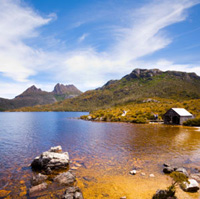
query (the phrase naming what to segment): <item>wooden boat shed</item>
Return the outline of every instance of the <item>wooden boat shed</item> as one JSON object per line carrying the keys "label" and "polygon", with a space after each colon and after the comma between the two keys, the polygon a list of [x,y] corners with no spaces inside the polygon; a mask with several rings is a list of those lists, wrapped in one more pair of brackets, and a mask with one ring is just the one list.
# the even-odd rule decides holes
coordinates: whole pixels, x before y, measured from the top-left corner
{"label": "wooden boat shed", "polygon": [[163,116],[164,122],[164,124],[169,124],[182,125],[183,123],[184,122],[188,120],[189,119],[191,119],[195,117],[185,109],[183,108],[173,108],[169,109]]}

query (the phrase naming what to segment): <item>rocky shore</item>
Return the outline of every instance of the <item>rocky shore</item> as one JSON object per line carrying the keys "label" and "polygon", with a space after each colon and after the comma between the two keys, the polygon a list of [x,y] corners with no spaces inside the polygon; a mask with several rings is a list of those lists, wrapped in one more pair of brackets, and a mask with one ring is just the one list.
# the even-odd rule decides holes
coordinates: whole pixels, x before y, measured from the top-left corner
{"label": "rocky shore", "polygon": [[55,147],[51,147],[48,151],[44,152],[39,156],[34,159],[31,164],[31,165],[33,172],[33,176],[31,180],[31,186],[29,190],[29,196],[31,197],[35,197],[41,192],[47,189],[50,183],[51,185],[55,183],[55,186],[63,186],[67,188],[61,197],[63,199],[83,199],[83,195],[80,189],[80,188],[75,185],[76,181],[76,177],[74,173],[70,169],[69,165],[70,161],[68,152],[62,152],[62,148],[61,146],[57,146]]}
{"label": "rocky shore", "polygon": [[173,179],[172,184],[173,185],[169,186],[166,190],[157,190],[152,199],[177,199],[177,197],[175,195],[176,190],[176,186],[180,186],[181,189],[186,192],[190,192],[192,193],[196,192],[200,189],[199,185],[200,179],[200,171],[190,174],[188,172],[185,168],[181,167],[172,166],[169,164],[165,164],[167,163],[163,164],[164,168],[163,169],[163,173],[168,174],[169,174],[172,179]]}
{"label": "rocky shore", "polygon": [[[33,175],[31,181],[31,186],[29,190],[29,196],[34,197],[43,191],[48,189],[49,184],[55,184],[55,186],[64,186],[66,190],[62,194],[60,198],[63,199],[83,199],[83,195],[80,189],[76,184],[76,177],[72,170],[74,170],[73,166],[70,170],[70,164],[69,166],[70,161],[68,152],[63,152],[61,146],[57,146],[55,147],[51,147],[48,151],[44,152],[39,156],[32,161],[31,166],[33,171]],[[151,199],[178,199],[175,195],[175,190],[176,186],[174,185],[179,185],[182,190],[186,192],[196,192],[199,190],[200,176],[200,171],[198,170],[193,173],[189,173],[185,168],[181,167],[172,166],[165,163],[163,166],[163,173],[169,175],[173,178],[174,177],[170,175],[174,173],[179,173],[182,179],[181,181],[177,183],[174,181],[171,186],[166,189],[167,190],[162,190],[158,189]],[[135,169],[128,172],[132,175],[137,175],[138,171]],[[155,178],[154,174],[150,174],[148,177]],[[124,199],[128,197],[123,196],[119,199]],[[141,176],[146,175],[141,172]]]}
{"label": "rocky shore", "polygon": [[[179,186],[184,192],[188,192],[193,193],[198,192],[200,188],[199,186],[200,180],[200,170],[196,168],[193,172],[189,172],[183,167],[172,166],[169,164],[164,163],[163,166],[163,173],[170,176],[172,178],[172,182],[171,186],[170,186],[164,190],[160,190],[159,188],[153,196],[152,199],[177,199],[176,195],[175,197],[176,192],[176,188]],[[137,175],[139,172],[141,176],[145,176],[146,174],[139,170],[134,169],[129,172],[130,175]],[[155,175],[154,174],[150,174],[149,177],[153,177],[154,179]],[[122,199],[123,197],[119,198]]]}

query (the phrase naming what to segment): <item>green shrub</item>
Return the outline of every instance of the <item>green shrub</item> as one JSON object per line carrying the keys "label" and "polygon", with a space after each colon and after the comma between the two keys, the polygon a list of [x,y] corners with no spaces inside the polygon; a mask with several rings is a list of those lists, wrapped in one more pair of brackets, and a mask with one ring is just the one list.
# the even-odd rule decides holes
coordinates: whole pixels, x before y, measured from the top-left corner
{"label": "green shrub", "polygon": [[147,123],[147,122],[146,118],[140,117],[134,119],[130,122],[134,123],[143,124]]}
{"label": "green shrub", "polygon": [[188,126],[200,126],[200,118],[193,118],[195,119],[190,119],[184,122],[183,125]]}

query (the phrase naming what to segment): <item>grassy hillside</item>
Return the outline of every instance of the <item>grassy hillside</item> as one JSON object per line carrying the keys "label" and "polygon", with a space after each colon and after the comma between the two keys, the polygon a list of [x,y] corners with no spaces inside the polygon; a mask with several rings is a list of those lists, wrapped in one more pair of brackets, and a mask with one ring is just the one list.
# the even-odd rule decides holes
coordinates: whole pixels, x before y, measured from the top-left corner
{"label": "grassy hillside", "polygon": [[[82,119],[100,121],[105,121],[124,122],[141,123],[145,123],[155,119],[154,116],[156,113],[158,116],[158,120],[162,120],[162,117],[164,113],[168,110],[173,107],[178,107],[185,108],[195,116],[195,117],[200,118],[200,99],[190,100],[185,101],[181,102],[179,101],[160,98],[156,98],[152,99],[149,99],[139,100],[135,103],[129,103],[105,109],[101,109],[96,111],[92,111],[89,116],[82,116]],[[125,116],[123,113],[126,112]]]}
{"label": "grassy hillside", "polygon": [[57,102],[51,105],[39,106],[27,108],[18,109],[18,111],[90,111],[117,106],[123,105],[129,103],[136,103],[142,99],[158,97],[170,100],[183,101],[193,99],[200,99],[200,77],[193,73],[178,72],[172,71],[163,72],[157,69],[148,70],[142,69],[135,69],[133,72],[119,80],[113,80],[108,82],[102,87],[98,89],[94,90],[88,91],[75,98],[65,100],[61,102]]}

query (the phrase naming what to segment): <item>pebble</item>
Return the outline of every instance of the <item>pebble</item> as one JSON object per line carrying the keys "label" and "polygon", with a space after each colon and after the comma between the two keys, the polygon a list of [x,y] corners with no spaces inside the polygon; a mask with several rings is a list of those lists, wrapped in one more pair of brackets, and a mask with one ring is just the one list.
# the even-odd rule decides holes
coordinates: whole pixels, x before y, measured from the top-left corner
{"label": "pebble", "polygon": [[146,174],[142,172],[141,175],[143,176],[147,175]]}
{"label": "pebble", "polygon": [[72,169],[70,170],[77,170],[79,168],[74,166],[70,168]]}
{"label": "pebble", "polygon": [[154,178],[156,176],[153,174],[151,174],[148,176]]}
{"label": "pebble", "polygon": [[76,163],[75,166],[77,167],[81,167],[82,165],[78,163]]}
{"label": "pebble", "polygon": [[119,198],[121,199],[127,199],[127,197],[125,196],[121,197]]}
{"label": "pebble", "polygon": [[170,167],[171,165],[167,163],[164,163],[163,166],[166,167]]}
{"label": "pebble", "polygon": [[131,175],[134,175],[138,172],[135,170],[133,170],[129,172]]}

